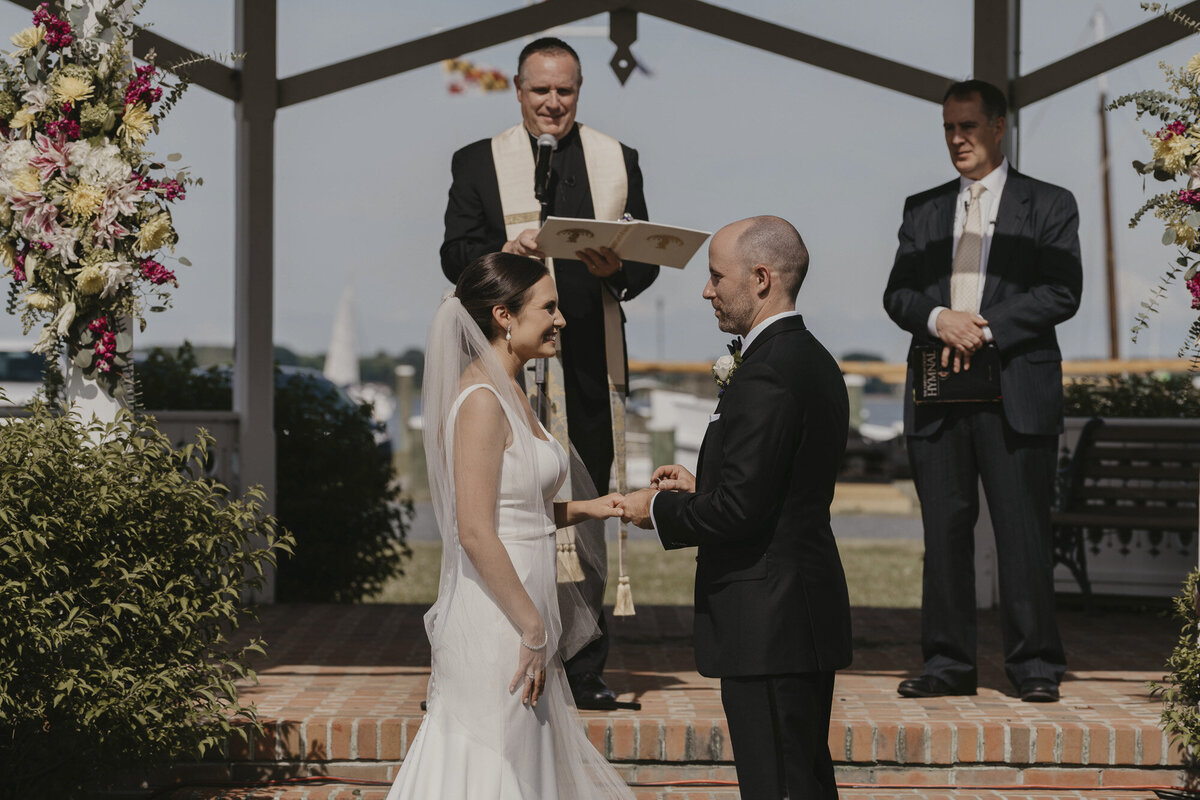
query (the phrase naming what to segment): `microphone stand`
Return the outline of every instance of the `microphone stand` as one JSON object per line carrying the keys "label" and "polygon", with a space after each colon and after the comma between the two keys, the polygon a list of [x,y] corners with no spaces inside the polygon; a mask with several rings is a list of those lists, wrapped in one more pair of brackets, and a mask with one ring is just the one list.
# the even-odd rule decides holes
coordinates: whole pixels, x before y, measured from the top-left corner
{"label": "microphone stand", "polygon": [[[546,382],[547,366],[547,359],[540,358],[535,360],[534,377],[536,387],[535,414],[543,424],[548,424],[547,412],[548,408],[546,400],[547,396]],[[549,213],[548,187],[535,186],[535,195],[540,204],[539,227],[544,225]]]}

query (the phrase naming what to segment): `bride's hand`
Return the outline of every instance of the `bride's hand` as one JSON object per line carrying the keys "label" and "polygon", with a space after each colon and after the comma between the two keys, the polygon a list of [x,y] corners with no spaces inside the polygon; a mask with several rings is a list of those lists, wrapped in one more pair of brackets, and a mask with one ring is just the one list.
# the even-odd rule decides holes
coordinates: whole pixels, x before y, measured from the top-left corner
{"label": "bride's hand", "polygon": [[624,499],[623,495],[619,493],[613,493],[596,498],[588,503],[586,510],[587,515],[593,519],[603,520],[613,517],[620,517],[622,513],[621,505]]}
{"label": "bride's hand", "polygon": [[546,646],[536,650],[527,647],[525,643],[533,645],[547,642],[544,629],[540,632],[530,631],[529,636],[533,637],[534,642],[522,635],[522,643],[517,644],[520,649],[518,660],[518,667],[509,687],[510,694],[516,690],[518,686],[522,686],[522,703],[535,707],[538,698],[542,693],[545,684]]}

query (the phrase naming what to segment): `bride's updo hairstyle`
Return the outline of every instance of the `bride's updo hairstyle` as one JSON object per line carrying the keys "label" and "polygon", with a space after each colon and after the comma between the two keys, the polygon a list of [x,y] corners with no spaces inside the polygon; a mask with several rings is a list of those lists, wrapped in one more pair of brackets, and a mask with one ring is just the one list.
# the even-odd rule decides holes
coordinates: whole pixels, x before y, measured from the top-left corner
{"label": "bride's updo hairstyle", "polygon": [[462,305],[490,341],[503,333],[494,322],[491,310],[496,306],[505,306],[514,317],[519,313],[525,302],[525,296],[530,288],[549,273],[544,263],[533,258],[500,252],[484,254],[473,261],[464,271],[457,282],[455,293]]}

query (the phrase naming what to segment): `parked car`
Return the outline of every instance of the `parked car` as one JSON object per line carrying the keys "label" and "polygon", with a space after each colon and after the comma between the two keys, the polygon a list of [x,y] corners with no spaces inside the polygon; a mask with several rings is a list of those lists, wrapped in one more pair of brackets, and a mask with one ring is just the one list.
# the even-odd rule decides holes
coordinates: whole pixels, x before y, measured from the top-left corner
{"label": "parked car", "polygon": [[42,356],[29,351],[30,343],[22,340],[0,340],[0,406],[17,407],[28,404],[42,386],[45,361]]}

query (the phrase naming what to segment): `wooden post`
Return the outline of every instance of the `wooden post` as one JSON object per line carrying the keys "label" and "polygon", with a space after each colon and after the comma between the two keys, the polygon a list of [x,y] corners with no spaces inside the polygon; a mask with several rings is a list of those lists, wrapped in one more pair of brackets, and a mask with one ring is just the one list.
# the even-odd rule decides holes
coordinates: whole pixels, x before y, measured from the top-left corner
{"label": "wooden post", "polygon": [[[275,440],[273,421],[274,364],[273,355],[273,243],[274,123],[277,105],[276,42],[276,0],[235,0],[235,49],[246,53],[242,74],[242,93],[236,105],[236,233],[235,334],[233,390],[234,410],[240,415],[239,448],[241,487],[260,485],[266,494],[265,512],[273,514],[276,483]],[[274,601],[274,574],[271,570],[258,602]]]}

